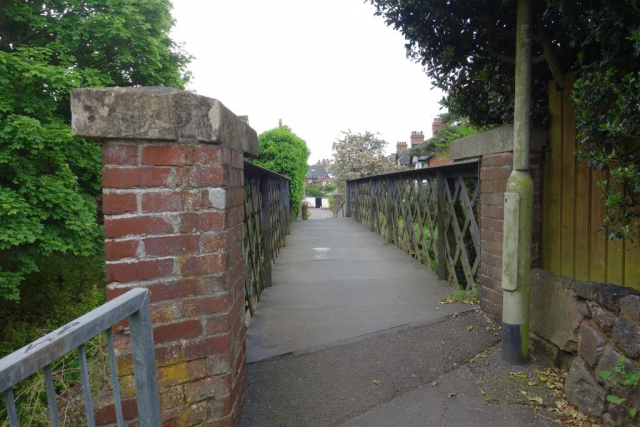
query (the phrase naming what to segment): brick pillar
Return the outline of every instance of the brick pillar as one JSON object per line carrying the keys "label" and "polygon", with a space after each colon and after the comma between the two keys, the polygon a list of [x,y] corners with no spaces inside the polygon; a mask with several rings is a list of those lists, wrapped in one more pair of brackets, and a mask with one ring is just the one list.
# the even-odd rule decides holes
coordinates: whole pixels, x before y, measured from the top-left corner
{"label": "brick pillar", "polygon": [[[480,271],[481,293],[481,308],[495,319],[502,319],[502,299],[501,278],[502,274],[503,214],[504,195],[508,179],[512,171],[513,137],[513,125],[506,125],[451,142],[450,157],[454,161],[473,158],[480,159],[480,206],[481,260]],[[534,203],[532,251],[532,268],[539,267],[541,262],[542,207],[541,186],[543,150],[547,143],[548,133],[546,129],[531,128],[531,145],[530,170],[534,183]]]}
{"label": "brick pillar", "polygon": [[[103,198],[107,287],[107,298],[112,299],[134,287],[144,287],[150,289],[154,339],[163,424],[167,426],[198,425],[232,426],[237,423],[244,390],[245,344],[242,232],[244,194],[243,187],[243,154],[257,155],[257,137],[254,130],[215,100],[176,90],[160,88],[78,89],[72,93],[73,130],[76,136],[97,140],[102,144],[103,164]],[[117,362],[126,418],[135,418],[133,372],[126,323],[116,329]],[[103,424],[114,422],[113,404],[97,404],[96,418]]]}
{"label": "brick pillar", "polygon": [[[480,278],[481,284],[481,305],[482,309],[496,319],[500,319],[502,315],[502,298],[501,279],[502,273],[503,215],[504,193],[506,189],[508,179],[512,171],[512,151],[482,155],[480,162],[480,215],[481,253]],[[542,156],[540,152],[532,152],[530,159],[530,170],[534,183],[534,205],[532,251],[532,268],[540,268],[541,230],[542,225],[541,194],[541,164]]]}

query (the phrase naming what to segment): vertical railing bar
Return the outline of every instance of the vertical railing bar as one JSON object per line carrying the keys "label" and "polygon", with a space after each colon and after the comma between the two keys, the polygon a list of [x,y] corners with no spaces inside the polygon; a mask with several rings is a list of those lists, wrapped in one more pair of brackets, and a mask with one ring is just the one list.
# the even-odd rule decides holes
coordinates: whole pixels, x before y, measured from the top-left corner
{"label": "vertical railing bar", "polygon": [[51,365],[46,365],[43,370],[44,372],[45,384],[47,393],[47,397],[51,421],[53,427],[60,427],[57,405],[56,400],[56,394],[54,385]]}
{"label": "vertical railing bar", "polygon": [[87,424],[91,427],[95,427],[95,422],[94,417],[93,408],[87,363],[85,344],[81,344],[78,348],[78,353],[80,365],[81,376],[84,399],[86,415],[87,419]]}
{"label": "vertical railing bar", "polygon": [[144,427],[156,427],[162,425],[160,414],[160,403],[155,362],[155,357],[149,293],[148,292],[139,311],[129,316],[130,332],[133,357],[135,386],[139,419],[139,426]]}
{"label": "vertical railing bar", "polygon": [[115,351],[113,337],[113,332],[112,328],[108,328],[106,331],[107,346],[109,363],[112,383],[113,387],[113,393],[116,416],[116,419],[118,427],[124,427],[124,422],[121,399],[120,391],[117,372],[117,368],[115,356]]}
{"label": "vertical railing bar", "polygon": [[13,390],[10,388],[5,391],[6,404],[10,427],[19,427],[19,426]]}

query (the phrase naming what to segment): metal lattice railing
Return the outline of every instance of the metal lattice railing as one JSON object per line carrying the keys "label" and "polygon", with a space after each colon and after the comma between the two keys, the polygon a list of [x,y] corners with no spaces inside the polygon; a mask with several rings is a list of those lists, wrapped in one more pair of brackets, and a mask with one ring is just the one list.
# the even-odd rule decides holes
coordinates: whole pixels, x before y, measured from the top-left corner
{"label": "metal lattice railing", "polygon": [[478,161],[469,161],[437,167],[420,169],[366,177],[347,181],[347,214],[396,245],[414,258],[438,273],[440,277],[467,289],[478,279],[480,260],[480,235],[477,223],[479,198]]}
{"label": "metal lattice railing", "polygon": [[0,393],[4,393],[10,427],[18,427],[19,423],[13,391],[15,385],[42,369],[44,374],[51,425],[59,427],[58,407],[56,401],[56,393],[51,368],[54,361],[74,350],[78,352],[86,416],[88,426],[95,426],[94,414],[85,347],[85,342],[106,331],[108,356],[112,382],[117,425],[124,426],[123,414],[116,368],[112,326],[125,318],[129,319],[130,334],[133,357],[136,397],[140,426],[153,427],[161,425],[159,396],[157,382],[148,289],[139,288],[131,290],[0,360]]}
{"label": "metal lattice railing", "polygon": [[283,176],[245,161],[244,168],[245,198],[244,205],[244,223],[243,246],[245,265],[244,273],[245,289],[245,307],[249,314],[248,319],[253,315],[263,289],[271,284],[271,270],[279,252],[280,248],[284,246],[286,235],[290,232],[291,210],[289,195],[290,180]]}

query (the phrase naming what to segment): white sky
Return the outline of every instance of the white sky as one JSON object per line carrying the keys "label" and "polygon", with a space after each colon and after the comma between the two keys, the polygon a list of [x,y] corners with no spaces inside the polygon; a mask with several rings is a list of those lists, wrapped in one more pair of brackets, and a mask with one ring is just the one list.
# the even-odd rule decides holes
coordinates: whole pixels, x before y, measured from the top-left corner
{"label": "white sky", "polygon": [[374,6],[361,0],[173,0],[176,23],[172,36],[176,41],[185,43],[185,49],[196,58],[189,66],[194,78],[188,88],[202,95],[218,99],[237,115],[249,115],[250,125],[260,133],[277,126],[279,118],[306,142],[311,150],[310,165],[321,158],[331,158],[332,143],[342,130],[379,132],[389,143],[388,152],[395,151],[396,141],[409,141],[411,131],[424,131],[426,139],[430,137],[432,118],[440,112],[438,103],[443,93],[431,88],[431,83],[420,65],[407,59],[402,35],[385,24],[383,18],[374,16]]}

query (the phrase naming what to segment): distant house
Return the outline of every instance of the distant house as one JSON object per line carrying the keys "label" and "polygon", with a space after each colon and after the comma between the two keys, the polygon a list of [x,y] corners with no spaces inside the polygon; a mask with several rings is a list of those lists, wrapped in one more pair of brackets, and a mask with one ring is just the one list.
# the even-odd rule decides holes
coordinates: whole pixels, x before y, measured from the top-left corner
{"label": "distant house", "polygon": [[[396,153],[392,153],[392,160],[399,166],[409,169],[421,169],[431,167],[444,165],[453,162],[445,155],[439,154],[435,155],[431,154],[412,157],[409,153],[409,149],[417,147],[425,143],[425,137],[423,131],[412,131],[410,139],[411,143],[410,148],[406,142],[397,142],[396,149]],[[440,118],[435,118],[432,124],[432,131],[434,135],[441,130],[445,128],[447,124],[440,121]]]}
{"label": "distant house", "polygon": [[321,187],[327,185],[333,181],[333,180],[329,175],[325,168],[322,164],[310,165],[307,173],[305,177],[305,182],[307,186]]}

